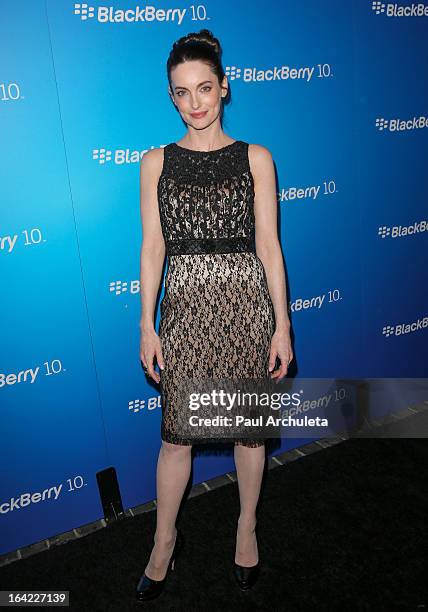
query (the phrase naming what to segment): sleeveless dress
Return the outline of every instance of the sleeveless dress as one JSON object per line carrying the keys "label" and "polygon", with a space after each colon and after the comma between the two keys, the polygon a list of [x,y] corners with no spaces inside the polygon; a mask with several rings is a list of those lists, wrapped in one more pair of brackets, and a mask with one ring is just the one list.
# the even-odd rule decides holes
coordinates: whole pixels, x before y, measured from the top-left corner
{"label": "sleeveless dress", "polygon": [[[173,143],[165,145],[163,166],[157,188],[159,211],[168,264],[160,310],[159,334],[165,366],[160,372],[160,386],[162,405],[161,439],[170,443],[188,445],[201,442],[180,437],[177,431],[179,405],[177,385],[183,378],[266,378],[269,363],[270,341],[275,328],[273,307],[262,262],[255,250],[254,183],[249,164],[248,143],[238,140],[220,149],[207,152],[190,150]],[[235,444],[253,447],[262,446],[265,440],[232,438]]]}

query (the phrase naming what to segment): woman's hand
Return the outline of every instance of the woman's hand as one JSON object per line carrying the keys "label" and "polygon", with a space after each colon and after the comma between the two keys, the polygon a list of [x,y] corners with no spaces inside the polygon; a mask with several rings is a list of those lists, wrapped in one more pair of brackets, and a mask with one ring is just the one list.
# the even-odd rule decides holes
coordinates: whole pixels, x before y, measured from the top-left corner
{"label": "woman's hand", "polygon": [[164,362],[162,354],[161,344],[159,336],[156,333],[154,329],[149,331],[141,331],[140,350],[140,358],[143,364],[145,373],[158,383],[160,382],[160,374],[154,370],[154,366],[153,361],[155,356],[159,366],[163,371],[164,367]]}
{"label": "woman's hand", "polygon": [[[278,383],[287,373],[288,367],[293,358],[293,352],[291,346],[291,342],[289,330],[276,330],[271,339],[271,344],[268,373],[271,372],[271,379],[276,378]],[[277,356],[281,363],[280,368],[272,372],[273,368],[274,368]]]}

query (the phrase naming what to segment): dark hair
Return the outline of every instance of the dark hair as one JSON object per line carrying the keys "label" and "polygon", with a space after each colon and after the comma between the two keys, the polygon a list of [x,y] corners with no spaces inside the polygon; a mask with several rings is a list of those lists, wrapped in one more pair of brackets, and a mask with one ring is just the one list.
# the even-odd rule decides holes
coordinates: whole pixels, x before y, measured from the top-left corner
{"label": "dark hair", "polygon": [[[212,32],[206,29],[201,29],[199,32],[189,33],[175,41],[169,55],[167,62],[167,72],[169,85],[172,91],[171,76],[171,70],[176,66],[187,61],[199,60],[208,64],[213,72],[218,78],[220,86],[225,75],[221,60],[222,49],[219,40],[214,36]],[[225,103],[230,97],[230,86],[226,96],[222,99]]]}

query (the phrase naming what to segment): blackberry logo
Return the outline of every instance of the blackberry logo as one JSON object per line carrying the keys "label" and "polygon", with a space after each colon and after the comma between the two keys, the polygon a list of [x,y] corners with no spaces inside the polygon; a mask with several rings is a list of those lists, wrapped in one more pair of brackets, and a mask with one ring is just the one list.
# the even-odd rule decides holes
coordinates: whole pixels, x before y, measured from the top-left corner
{"label": "blackberry logo", "polygon": [[395,2],[385,3],[375,0],[372,3],[372,10],[376,15],[385,14],[386,17],[428,17],[428,6],[421,2],[403,5],[401,5]]}
{"label": "blackberry logo", "polygon": [[386,226],[382,226],[378,228],[378,235],[384,238],[388,236],[390,236],[390,228],[389,228]]}
{"label": "blackberry logo", "polygon": [[156,396],[152,396],[145,400],[139,399],[135,399],[128,402],[128,410],[133,413],[137,413],[143,410],[152,411],[161,408],[162,404],[162,400],[160,395]]}
{"label": "blackberry logo", "polygon": [[378,235],[382,238],[390,237],[394,239],[395,238],[407,237],[410,236],[428,231],[428,222],[425,220],[421,220],[423,221],[416,222],[408,226],[401,226],[403,225],[389,227],[387,226],[380,226],[378,229]]}
{"label": "blackberry logo", "polygon": [[[154,148],[153,146],[149,149],[138,150],[128,149],[115,149],[111,150],[103,148],[92,149],[92,159],[99,162],[99,164],[104,164],[107,162],[113,161],[114,164],[119,165],[135,164],[140,162],[145,153]],[[165,145],[161,145],[163,148]]]}
{"label": "blackberry logo", "polygon": [[89,18],[93,18],[94,16],[94,7],[87,6],[89,5],[87,4],[74,4],[74,14],[76,15],[80,15],[80,19],[82,20],[86,20]]}
{"label": "blackberry logo", "polygon": [[240,78],[241,78],[241,69],[236,67],[237,66],[230,66],[232,67],[227,66],[225,69],[225,73],[229,78],[230,76],[230,80],[234,80]]}
{"label": "blackberry logo", "polygon": [[372,4],[372,9],[375,13],[376,14],[380,14],[385,12],[385,6],[387,6],[383,3],[378,1],[373,1]]}
{"label": "blackberry logo", "polygon": [[144,400],[140,400],[138,399],[136,400],[132,400],[128,402],[128,409],[133,412],[136,413],[143,409],[145,405],[145,404]]}
{"label": "blackberry logo", "polygon": [[[239,68],[235,66],[226,66],[225,73],[231,80],[242,79],[244,83],[253,82],[262,83],[274,81],[278,81],[302,79],[308,82],[312,79],[315,70],[315,66],[292,67],[285,65],[280,66],[274,66],[264,69],[260,69],[255,66],[248,66]],[[323,65],[323,71],[328,73],[330,67],[327,65]]]}
{"label": "blackberry logo", "polygon": [[[81,20],[87,20],[95,17],[99,23],[137,23],[141,22],[145,23],[156,22],[177,22],[180,26],[188,9],[171,8],[165,9],[151,5],[147,5],[143,7],[135,6],[133,8],[117,9],[112,6],[100,6],[94,7],[84,3],[76,3],[74,6],[74,14],[80,17]],[[190,10],[195,9],[192,6]],[[196,18],[193,14],[193,20]]]}
{"label": "blackberry logo", "polygon": [[94,160],[98,160],[100,164],[104,164],[107,161],[111,161],[112,157],[112,153],[111,150],[107,150],[103,148],[99,149],[94,149],[93,152],[93,158]]}
{"label": "blackberry logo", "polygon": [[424,318],[419,318],[415,321],[408,323],[402,323],[394,325],[395,326],[387,325],[383,326],[382,330],[382,334],[386,337],[395,336],[399,336],[407,334],[416,332],[420,330],[426,329],[428,326],[428,316],[422,317]]}
{"label": "blackberry logo", "polygon": [[380,132],[388,127],[388,121],[382,118],[377,118],[375,123]]}
{"label": "blackberry logo", "polygon": [[[40,491],[31,491],[20,494],[18,497],[13,497],[3,502],[0,501],[0,514],[4,515],[11,512],[30,506],[30,505],[52,500],[57,502],[63,487],[62,483],[57,486],[51,486]],[[71,488],[67,490],[71,490]]]}
{"label": "blackberry logo", "polygon": [[128,283],[125,281],[111,281],[109,287],[110,293],[114,293],[117,295],[128,291]]}
{"label": "blackberry logo", "polygon": [[388,337],[394,334],[394,327],[393,327],[389,325],[385,325],[382,330],[382,334],[386,336],[384,337]]}
{"label": "blackberry logo", "polygon": [[403,119],[398,117],[387,120],[383,118],[377,118],[375,122],[376,127],[381,131],[386,129],[391,132],[399,132],[417,129],[423,129],[428,127],[428,117],[422,115],[418,117],[415,116],[409,119]]}
{"label": "blackberry logo", "polygon": [[127,281],[116,280],[109,283],[109,292],[118,295],[125,293],[129,291],[132,295],[140,292],[140,280],[138,279],[136,280],[132,280],[128,283]]}

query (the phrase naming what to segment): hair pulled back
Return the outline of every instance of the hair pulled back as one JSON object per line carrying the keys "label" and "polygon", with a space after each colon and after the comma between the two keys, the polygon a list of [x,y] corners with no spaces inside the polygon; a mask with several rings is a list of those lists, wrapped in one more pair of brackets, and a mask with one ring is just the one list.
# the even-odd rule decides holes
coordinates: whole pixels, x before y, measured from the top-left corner
{"label": "hair pulled back", "polygon": [[[171,74],[171,70],[176,66],[187,61],[199,60],[209,65],[215,75],[216,73],[220,86],[225,75],[221,60],[222,50],[219,40],[207,29],[202,29],[198,32],[191,32],[174,42],[167,61],[167,72],[169,85],[172,91]],[[230,97],[229,87],[227,95],[223,100],[224,101]]]}

